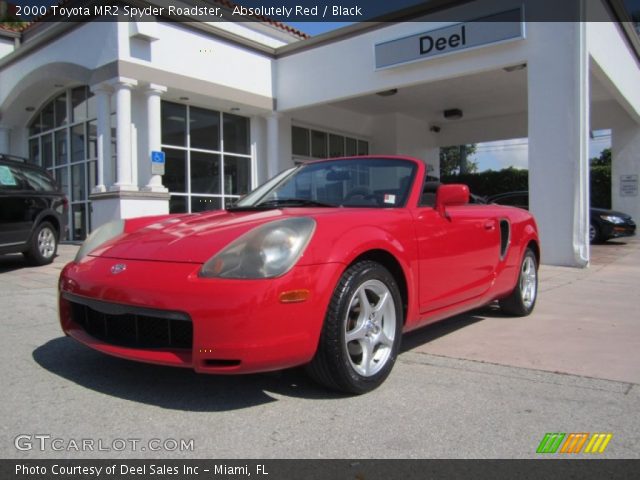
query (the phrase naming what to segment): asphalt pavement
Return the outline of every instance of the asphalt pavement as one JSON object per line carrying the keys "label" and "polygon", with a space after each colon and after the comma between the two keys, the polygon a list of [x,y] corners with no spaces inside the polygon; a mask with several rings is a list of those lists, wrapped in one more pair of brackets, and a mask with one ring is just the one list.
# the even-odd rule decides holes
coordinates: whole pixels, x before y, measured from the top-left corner
{"label": "asphalt pavement", "polygon": [[404,337],[403,351],[389,379],[376,391],[355,398],[330,393],[308,380],[301,368],[266,374],[230,377],[198,375],[189,370],[139,364],[99,354],[63,336],[57,321],[56,284],[61,267],[75,255],[77,247],[64,244],[52,266],[27,267],[19,255],[0,257],[0,307],[4,333],[0,338],[2,440],[0,458],[535,458],[538,445],[547,432],[613,433],[612,439],[603,454],[574,454],[577,458],[640,458],[640,316],[638,312],[640,269],[640,241],[633,239],[594,247],[594,264],[586,270],[542,266],[539,303],[533,315],[523,319],[507,318],[490,307],[441,322]]}

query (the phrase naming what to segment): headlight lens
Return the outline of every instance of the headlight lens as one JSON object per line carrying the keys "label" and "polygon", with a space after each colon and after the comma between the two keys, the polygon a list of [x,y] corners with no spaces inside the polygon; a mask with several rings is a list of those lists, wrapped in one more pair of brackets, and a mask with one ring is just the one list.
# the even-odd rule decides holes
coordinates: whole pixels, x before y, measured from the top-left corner
{"label": "headlight lens", "polygon": [[249,231],[234,241],[204,264],[200,272],[200,276],[211,278],[255,279],[277,277],[283,275],[293,267],[303,253],[313,234],[316,224],[315,220],[307,217],[296,217],[283,220],[274,221]]}
{"label": "headlight lens", "polygon": [[623,224],[625,220],[620,217],[611,215],[601,215],[601,219],[602,219],[611,223],[616,224]]}
{"label": "headlight lens", "polygon": [[92,251],[101,245],[121,234],[124,232],[125,220],[116,220],[103,225],[92,232],[86,239],[77,253],[75,258],[75,262],[78,262],[88,255]]}

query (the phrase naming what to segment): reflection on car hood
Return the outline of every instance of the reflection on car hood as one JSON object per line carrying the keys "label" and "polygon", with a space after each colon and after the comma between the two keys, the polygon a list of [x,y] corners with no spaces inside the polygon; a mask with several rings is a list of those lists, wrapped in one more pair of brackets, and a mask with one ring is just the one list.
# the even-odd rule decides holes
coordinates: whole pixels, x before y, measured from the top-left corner
{"label": "reflection on car hood", "polygon": [[622,212],[611,210],[592,207],[591,209],[591,213],[595,215],[603,215],[616,216],[620,217],[624,219],[631,219],[630,215],[626,214]]}
{"label": "reflection on car hood", "polygon": [[166,218],[119,237],[95,250],[90,255],[114,258],[176,262],[204,263],[213,255],[244,233],[262,224],[291,216],[281,209],[256,212],[236,212],[218,211],[210,213],[177,216]]}

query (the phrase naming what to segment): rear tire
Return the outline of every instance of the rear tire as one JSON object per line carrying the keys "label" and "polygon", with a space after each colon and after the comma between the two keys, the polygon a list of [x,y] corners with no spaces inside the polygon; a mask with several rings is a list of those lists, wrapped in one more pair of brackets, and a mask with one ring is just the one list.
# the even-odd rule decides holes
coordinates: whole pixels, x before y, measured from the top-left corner
{"label": "rear tire", "polygon": [[506,298],[499,300],[500,307],[504,313],[516,316],[527,316],[533,311],[537,299],[538,285],[538,269],[537,260],[535,254],[531,248],[527,248],[520,266],[519,274],[516,285],[512,293]]}
{"label": "rear tire", "polygon": [[348,268],[343,274],[332,296],[325,319],[317,352],[310,364],[306,368],[310,376],[319,383],[331,389],[352,394],[362,394],[377,388],[387,377],[393,368],[400,346],[403,321],[402,301],[396,281],[386,268],[376,262],[368,261],[361,261]]}
{"label": "rear tire", "polygon": [[58,233],[54,227],[48,222],[42,222],[37,227],[33,233],[28,251],[24,253],[25,256],[30,263],[34,265],[43,265],[52,263],[57,251],[58,241]]}

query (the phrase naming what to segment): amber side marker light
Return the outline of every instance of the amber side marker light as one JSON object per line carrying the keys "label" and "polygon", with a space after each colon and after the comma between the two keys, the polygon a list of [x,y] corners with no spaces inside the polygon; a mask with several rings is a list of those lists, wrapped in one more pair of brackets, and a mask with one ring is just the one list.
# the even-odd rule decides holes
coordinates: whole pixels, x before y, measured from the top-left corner
{"label": "amber side marker light", "polygon": [[306,289],[298,289],[300,290],[295,290],[283,292],[280,294],[279,299],[281,303],[298,303],[306,301],[309,297],[310,291]]}

